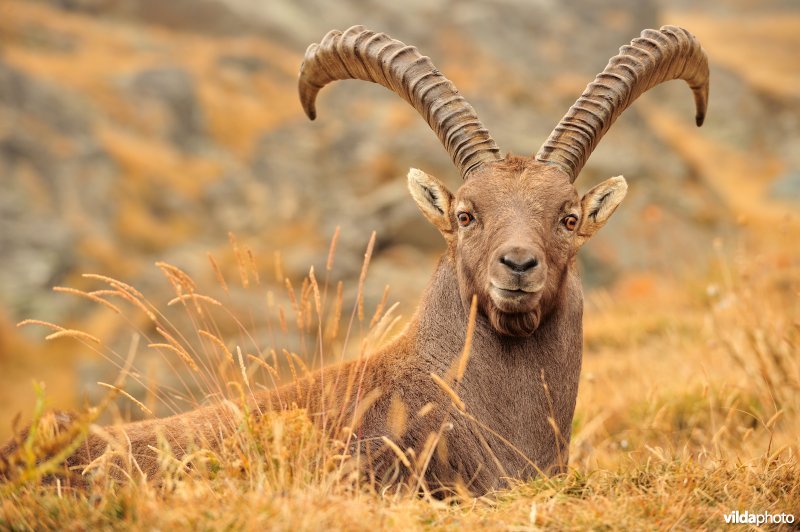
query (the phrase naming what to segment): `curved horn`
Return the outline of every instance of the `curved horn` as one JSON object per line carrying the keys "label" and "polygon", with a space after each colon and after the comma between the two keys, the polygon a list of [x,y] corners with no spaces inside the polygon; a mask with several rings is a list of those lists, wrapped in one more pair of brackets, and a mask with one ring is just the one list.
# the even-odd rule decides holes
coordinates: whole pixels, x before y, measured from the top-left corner
{"label": "curved horn", "polygon": [[382,33],[376,33],[355,25],[344,32],[330,31],[319,44],[311,44],[307,50],[300,72],[298,85],[301,102],[308,117],[312,120],[316,118],[315,99],[320,89],[332,81],[347,79],[358,79],[377,83],[393,91],[413,106],[425,119],[447,150],[463,178],[485,161],[500,159],[499,148],[479,120],[474,109],[459,93],[455,85],[439,72],[428,57],[421,55],[415,47],[409,46]]}
{"label": "curved horn", "polygon": [[537,160],[558,165],[569,174],[571,181],[574,181],[599,141],[622,112],[637,98],[646,91],[663,82],[675,79],[684,79],[693,92],[696,106],[696,125],[702,125],[706,111],[709,86],[709,73],[707,57],[697,39],[685,29],[673,26],[665,26],[658,30],[644,30],[639,38],[620,48],[620,53],[611,59],[606,67],[587,88],[558,124],[536,155]]}

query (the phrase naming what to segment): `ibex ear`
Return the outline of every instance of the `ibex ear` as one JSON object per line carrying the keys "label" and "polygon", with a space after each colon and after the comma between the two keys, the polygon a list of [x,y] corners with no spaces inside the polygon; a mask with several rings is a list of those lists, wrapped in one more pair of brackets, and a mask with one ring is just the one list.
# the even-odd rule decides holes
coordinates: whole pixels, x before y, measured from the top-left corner
{"label": "ibex ear", "polygon": [[410,192],[423,215],[446,236],[453,231],[450,211],[453,195],[438,179],[425,173],[420,170],[412,168],[408,174],[408,184]]}
{"label": "ibex ear", "polygon": [[576,236],[576,246],[580,246],[605,224],[624,198],[627,192],[627,184],[623,176],[618,176],[607,179],[587,192],[581,200],[581,206],[582,214]]}

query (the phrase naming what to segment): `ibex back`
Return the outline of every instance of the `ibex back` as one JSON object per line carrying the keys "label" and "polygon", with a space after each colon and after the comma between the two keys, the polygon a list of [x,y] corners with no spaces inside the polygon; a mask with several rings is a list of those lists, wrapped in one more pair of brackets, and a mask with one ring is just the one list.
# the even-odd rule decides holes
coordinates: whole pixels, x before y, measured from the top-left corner
{"label": "ibex back", "polygon": [[[698,126],[703,122],[708,96],[708,60],[696,39],[684,29],[666,26],[660,30],[646,30],[619,53],[585,90],[534,157],[504,156],[456,87],[413,47],[361,27],[332,32],[308,48],[299,78],[300,99],[309,118],[315,119],[315,98],[320,89],[334,80],[358,79],[379,83],[408,101],[426,120],[449,153],[465,182],[454,194],[435,178],[413,168],[408,175],[408,186],[423,215],[442,233],[447,245],[416,312],[402,335],[365,360],[324,369],[301,382],[256,397],[253,413],[281,404],[302,403],[322,429],[330,429],[333,417],[355,412],[371,392],[369,406],[352,429],[358,437],[351,450],[364,451],[379,483],[396,482],[409,474],[383,438],[389,438],[399,450],[418,453],[435,438],[440,441],[423,474],[430,487],[462,486],[478,494],[502,486],[506,480],[560,472],[566,465],[582,357],[582,291],[575,258],[580,247],[605,223],[626,195],[627,185],[622,177],[611,178],[579,197],[573,183],[595,146],[619,115],[642,93],[667,80],[682,79],[689,84],[696,102]],[[222,406],[195,411],[181,416],[109,428],[112,434],[126,433],[131,440],[134,457],[150,476],[159,472],[151,447],[162,430],[177,453],[194,439],[214,443],[229,427]],[[106,440],[93,434],[67,462],[72,465],[86,464],[105,450]],[[474,299],[476,309],[470,359],[461,359]],[[406,421],[399,427],[391,422],[390,411],[401,403]]]}

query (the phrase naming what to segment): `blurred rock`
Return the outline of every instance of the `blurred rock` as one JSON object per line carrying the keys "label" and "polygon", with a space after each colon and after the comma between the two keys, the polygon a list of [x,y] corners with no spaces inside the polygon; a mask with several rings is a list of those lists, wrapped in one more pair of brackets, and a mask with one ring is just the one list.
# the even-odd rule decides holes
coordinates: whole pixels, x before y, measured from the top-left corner
{"label": "blurred rock", "polygon": [[800,202],[800,171],[795,170],[778,177],[771,185],[769,191],[770,197],[780,200],[789,201]]}
{"label": "blurred rock", "polygon": [[215,0],[172,0],[168,2],[152,0],[48,0],[52,3],[67,11],[80,12],[95,16],[113,17],[125,20],[133,20],[141,23],[162,25],[174,29],[221,35],[235,34],[252,27],[247,19],[237,15],[222,2]]}
{"label": "blurred rock", "polygon": [[6,112],[13,113],[10,120],[31,118],[46,124],[60,133],[72,136],[83,136],[88,134],[91,117],[94,113],[91,108],[64,87],[33,78],[21,70],[3,61],[0,56],[0,104]]}
{"label": "blurred rock", "polygon": [[140,107],[150,104],[158,105],[166,116],[167,123],[166,130],[169,140],[184,150],[196,149],[203,136],[203,121],[202,110],[196,96],[195,83],[188,71],[178,67],[167,67],[142,70],[125,83],[128,87],[134,99],[133,104]]}
{"label": "blurred rock", "polygon": [[97,232],[108,234],[109,211],[108,188],[113,180],[113,164],[92,138],[91,118],[94,114],[90,106],[76,93],[32,77],[0,60],[0,141],[0,172],[4,190],[0,197],[0,248],[4,257],[0,274],[0,291],[3,295],[3,304],[10,307],[15,317],[35,315],[42,319],[59,319],[69,306],[66,301],[52,302],[48,289],[61,281],[81,264],[85,269],[87,260],[76,253],[81,237]]}

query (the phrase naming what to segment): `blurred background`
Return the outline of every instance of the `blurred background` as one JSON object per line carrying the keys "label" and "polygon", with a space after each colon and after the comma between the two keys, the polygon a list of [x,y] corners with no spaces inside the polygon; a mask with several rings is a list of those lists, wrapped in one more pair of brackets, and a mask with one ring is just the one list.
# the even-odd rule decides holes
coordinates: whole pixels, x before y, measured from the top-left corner
{"label": "blurred background", "polygon": [[404,317],[411,313],[444,242],[418,213],[406,190],[405,174],[412,165],[439,177],[455,189],[459,178],[438,140],[412,108],[384,88],[357,81],[340,82],[322,91],[315,123],[305,119],[296,96],[296,76],[307,44],[318,42],[327,31],[361,24],[419,47],[460,88],[504,151],[533,154],[569,106],[612,56],[643,29],[668,24],[683,25],[698,37],[711,59],[711,93],[706,125],[695,129],[691,93],[682,81],[654,88],[623,115],[592,156],[577,183],[580,192],[610,176],[624,174],[630,185],[629,195],[609,224],[580,253],[586,292],[660,305],[658,294],[686,291],[685,278],[709,270],[715,241],[777,242],[776,261],[797,261],[789,251],[799,233],[795,214],[800,203],[800,8],[794,0],[722,1],[611,0],[606,2],[538,0],[408,0],[398,3],[358,0],[280,0],[259,3],[246,0],[2,0],[0,12],[0,436],[8,435],[12,415],[32,408],[32,379],[46,381],[50,404],[66,409],[91,399],[96,380],[113,381],[114,368],[96,353],[75,341],[44,342],[42,330],[14,327],[21,319],[37,318],[88,331],[124,351],[131,329],[92,301],[50,291],[55,284],[93,290],[98,284],[80,275],[95,272],[121,279],[163,303],[175,294],[153,262],[164,260],[190,273],[204,292],[220,291],[206,254],[213,253],[223,270],[236,271],[229,231],[252,251],[267,284],[274,279],[276,250],[285,276],[301,280],[312,264],[323,272],[331,235],[341,226],[332,281],[346,280],[345,298],[351,300],[370,232],[378,231],[367,289],[367,304],[375,306],[387,284]]}

